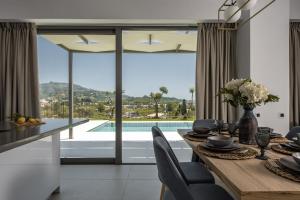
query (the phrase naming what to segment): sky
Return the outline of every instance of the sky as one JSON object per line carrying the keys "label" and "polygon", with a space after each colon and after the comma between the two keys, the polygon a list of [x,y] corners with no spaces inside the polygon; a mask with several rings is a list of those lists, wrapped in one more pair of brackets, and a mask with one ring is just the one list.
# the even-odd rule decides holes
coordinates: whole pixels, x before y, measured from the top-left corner
{"label": "sky", "polygon": [[[159,87],[164,86],[168,88],[169,92],[166,96],[184,99],[190,99],[189,89],[195,85],[195,71],[196,55],[192,53],[187,54],[165,53],[123,53],[123,89],[126,95],[133,96],[141,96],[148,95],[152,92],[159,92]],[[73,56],[73,79],[74,83],[92,89],[103,91],[115,91],[115,53],[75,53]],[[68,82],[68,55],[67,51],[43,38],[38,36],[38,51],[39,75],[40,83],[46,83],[51,81],[56,82]]]}

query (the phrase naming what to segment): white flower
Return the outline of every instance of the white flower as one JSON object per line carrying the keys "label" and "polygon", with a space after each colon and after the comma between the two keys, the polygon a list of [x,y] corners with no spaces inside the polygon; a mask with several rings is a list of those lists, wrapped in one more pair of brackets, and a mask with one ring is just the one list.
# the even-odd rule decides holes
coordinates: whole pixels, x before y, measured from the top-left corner
{"label": "white flower", "polygon": [[247,99],[247,103],[252,104],[258,104],[263,102],[267,100],[268,98],[269,93],[265,86],[264,86],[260,84],[256,84],[252,82],[247,82],[240,86],[239,90],[241,93],[242,97],[246,97]]}
{"label": "white flower", "polygon": [[225,95],[224,93],[224,98],[227,100],[233,100],[233,95],[231,94],[226,93]]}
{"label": "white flower", "polygon": [[237,93],[239,91],[239,87],[243,84],[246,79],[232,79],[231,81],[225,84],[225,88],[228,90],[232,90],[234,92],[232,93]]}

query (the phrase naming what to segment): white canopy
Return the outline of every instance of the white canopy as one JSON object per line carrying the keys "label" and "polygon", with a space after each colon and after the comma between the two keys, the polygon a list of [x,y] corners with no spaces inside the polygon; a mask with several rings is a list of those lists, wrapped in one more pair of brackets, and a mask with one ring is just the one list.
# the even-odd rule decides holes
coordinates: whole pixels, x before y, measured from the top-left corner
{"label": "white canopy", "polygon": [[[142,52],[146,53],[161,52],[172,52],[176,53],[185,52],[195,52],[197,43],[197,31],[123,31],[123,37],[122,35],[123,45],[123,50],[126,52]],[[115,35],[41,35],[51,42],[62,47],[63,48],[70,51],[81,52],[110,52],[115,51]]]}

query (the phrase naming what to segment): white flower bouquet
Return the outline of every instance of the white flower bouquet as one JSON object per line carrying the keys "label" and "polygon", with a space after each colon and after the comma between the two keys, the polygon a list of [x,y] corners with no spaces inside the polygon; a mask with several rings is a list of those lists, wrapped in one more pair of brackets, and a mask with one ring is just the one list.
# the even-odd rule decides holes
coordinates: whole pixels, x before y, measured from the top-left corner
{"label": "white flower bouquet", "polygon": [[270,94],[267,88],[264,86],[260,84],[255,83],[250,79],[233,79],[225,85],[225,87],[220,89],[220,94],[225,96],[224,97],[224,101],[231,104],[232,106],[236,107],[240,105],[247,109],[253,109],[257,106],[260,106],[261,104],[265,104],[269,102],[278,102],[280,97]]}

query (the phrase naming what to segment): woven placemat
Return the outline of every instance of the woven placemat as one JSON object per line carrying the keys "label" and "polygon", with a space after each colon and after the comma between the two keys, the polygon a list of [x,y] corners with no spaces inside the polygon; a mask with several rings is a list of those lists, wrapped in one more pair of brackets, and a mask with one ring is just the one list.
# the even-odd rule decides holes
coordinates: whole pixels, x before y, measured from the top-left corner
{"label": "woven placemat", "polygon": [[291,155],[297,151],[294,151],[286,147],[284,147],[278,144],[274,144],[276,145],[271,145],[271,149],[276,152],[277,152],[287,155]]}
{"label": "woven placemat", "polygon": [[206,156],[213,157],[221,159],[232,160],[243,160],[255,158],[258,154],[259,153],[255,150],[251,148],[247,147],[241,147],[241,149],[236,150],[228,152],[220,152],[210,151],[206,149],[201,145],[198,145],[197,147],[197,151],[202,154]]}
{"label": "woven placemat", "polygon": [[276,143],[280,144],[289,142],[289,140],[287,138],[283,137],[277,137],[279,138],[275,138],[271,139],[270,143]]}
{"label": "woven placemat", "polygon": [[208,139],[204,138],[200,138],[191,136],[188,134],[182,136],[184,137],[184,138],[191,141],[200,142],[204,142]]}
{"label": "woven placemat", "polygon": [[296,173],[289,170],[285,168],[280,164],[278,159],[270,159],[266,161],[265,166],[267,169],[276,174],[283,177],[300,183],[300,174],[296,174]]}

